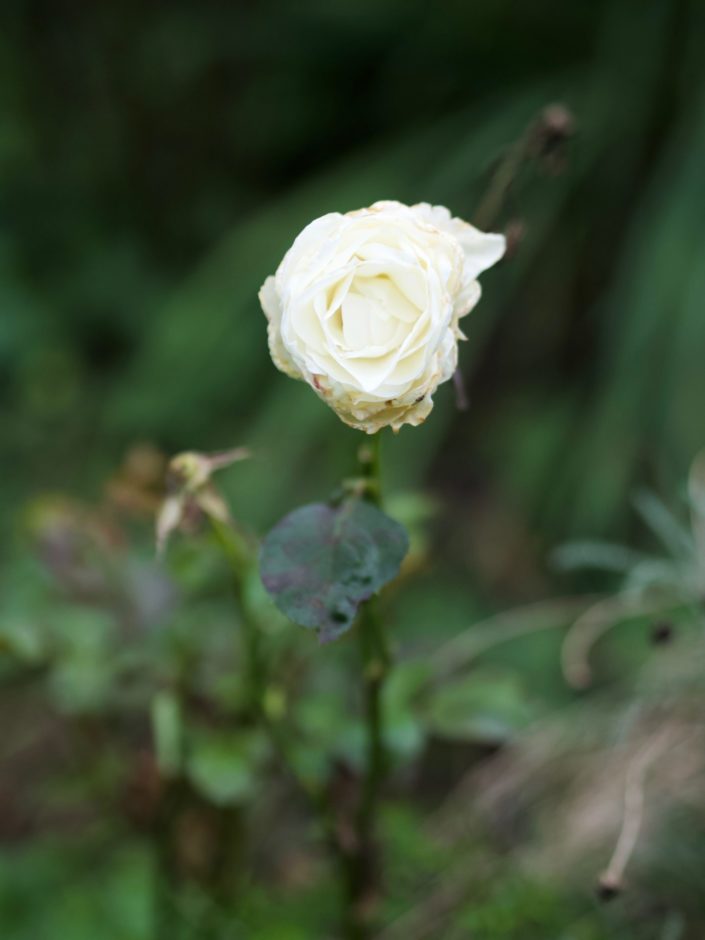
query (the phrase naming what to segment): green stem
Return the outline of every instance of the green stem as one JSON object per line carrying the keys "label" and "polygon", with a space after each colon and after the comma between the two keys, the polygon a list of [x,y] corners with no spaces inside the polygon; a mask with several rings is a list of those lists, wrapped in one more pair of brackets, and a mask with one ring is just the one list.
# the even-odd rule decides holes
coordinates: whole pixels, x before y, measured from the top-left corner
{"label": "green stem", "polygon": [[381,483],[381,431],[373,435],[359,448],[358,457],[360,468],[360,475],[364,484],[362,497],[381,509],[382,502]]}
{"label": "green stem", "polygon": [[266,688],[266,678],[265,665],[262,655],[259,625],[250,613],[245,595],[245,585],[256,564],[255,554],[245,537],[234,526],[211,517],[212,528],[218,542],[232,570],[234,592],[240,609],[246,664],[247,701],[254,716],[261,717],[264,712],[264,699]]}
{"label": "green stem", "polygon": [[267,734],[272,748],[282,767],[288,773],[320,820],[327,837],[332,843],[334,828],[330,808],[327,804],[324,794],[300,773],[291,754],[291,738],[286,728],[269,712],[266,701],[267,685],[267,664],[262,652],[260,626],[249,611],[244,591],[246,580],[253,572],[257,563],[255,549],[235,527],[211,518],[211,524],[217,540],[232,571],[234,590],[241,614],[247,661],[247,684],[249,692],[247,698],[254,718],[259,721]]}
{"label": "green stem", "polygon": [[384,742],[382,704],[381,700],[383,688],[390,666],[390,658],[382,625],[378,617],[375,603],[372,599],[365,607],[360,625],[360,642],[362,655],[367,733],[367,764],[359,813],[360,831],[370,834],[373,827],[377,806],[380,786],[385,776],[387,763]]}
{"label": "green stem", "polygon": [[[345,936],[351,940],[362,940],[370,936],[372,911],[378,891],[379,860],[376,839],[380,791],[387,772],[387,758],[384,739],[382,696],[391,661],[383,625],[379,618],[375,598],[371,598],[363,607],[357,627],[361,654],[366,734],[366,762],[355,820],[355,838],[353,850],[344,861],[345,867],[347,901],[344,922]],[[364,484],[363,497],[379,507],[381,503],[381,436],[379,432],[360,448],[359,457]]]}
{"label": "green stem", "polygon": [[185,788],[180,780],[166,780],[153,833],[154,863],[154,928],[153,935],[156,940],[176,940],[180,934],[181,921],[178,900],[182,887],[174,839],[174,824],[185,802]]}

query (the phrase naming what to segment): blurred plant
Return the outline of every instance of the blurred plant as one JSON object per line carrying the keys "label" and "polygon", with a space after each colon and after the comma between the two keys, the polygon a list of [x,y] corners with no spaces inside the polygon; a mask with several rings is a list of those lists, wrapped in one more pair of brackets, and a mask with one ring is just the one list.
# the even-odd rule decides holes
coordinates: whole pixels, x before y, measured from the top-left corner
{"label": "blurred plant", "polygon": [[[123,544],[127,536],[110,511],[95,514],[82,508],[68,511],[58,521],[40,516],[33,527],[39,552],[57,582],[78,603],[106,611],[108,623],[100,630],[78,630],[92,651],[89,667],[69,661],[96,685],[85,689],[73,679],[63,653],[48,647],[37,655],[64,691],[68,714],[90,715],[98,736],[108,715],[134,708],[138,728],[148,714],[153,747],[141,751],[126,778],[126,815],[149,834],[156,864],[155,926],[159,936],[170,936],[188,916],[179,898],[198,888],[205,932],[216,934],[231,920],[247,876],[242,858],[258,835],[250,820],[259,799],[272,788],[266,773],[275,761],[307,801],[339,866],[343,898],[343,931],[349,937],[368,937],[379,917],[382,890],[379,828],[382,790],[391,769],[416,758],[428,737],[497,743],[528,720],[523,694],[511,677],[490,676],[470,687],[448,685],[420,710],[411,706],[426,670],[412,662],[393,673],[381,608],[373,595],[396,576],[409,545],[404,528],[381,511],[380,433],[359,450],[359,470],[327,504],[309,505],[293,512],[272,529],[259,552],[257,542],[232,515],[211,475],[250,454],[243,447],[217,454],[183,453],[170,461],[166,489],[158,508],[156,530],[159,555],[177,528],[186,532],[205,561],[212,557],[202,542],[204,522],[228,564],[236,595],[239,631],[236,645],[219,658],[217,633],[198,641],[189,626],[181,631],[173,604],[153,609],[135,632],[131,615],[126,633],[119,632],[123,607],[129,610],[133,589],[113,551],[101,548],[102,526]],[[332,709],[329,699],[317,705],[302,680],[315,683],[313,661],[300,662],[295,643],[261,589],[258,566],[265,586],[283,612],[330,641],[357,623],[361,662],[357,669],[346,668],[348,694],[356,698],[354,674],[362,671],[363,721]],[[133,450],[108,486],[109,506],[130,516],[150,511],[160,494],[153,477],[161,456],[145,446]],[[505,193],[524,159],[535,157],[533,144],[500,170]],[[476,266],[452,282],[477,301]],[[470,260],[478,238],[504,244],[501,236],[485,236],[468,226]],[[177,622],[151,636],[142,632],[167,620]],[[462,225],[441,212],[443,225]],[[444,246],[451,236],[438,236]]]}
{"label": "blurred plant", "polygon": [[[68,767],[51,770],[73,780],[54,795],[42,825],[93,825],[115,813],[152,847],[156,904],[142,934],[220,936],[273,922],[274,914],[257,900],[258,882],[274,890],[304,936],[335,915],[320,899],[308,913],[285,900],[314,891],[333,896],[336,881],[321,849],[328,847],[343,869],[355,846],[358,803],[368,761],[366,732],[357,715],[356,658],[348,643],[332,644],[321,659],[303,631],[293,631],[266,598],[253,566],[250,577],[234,567],[226,546],[234,524],[201,514],[192,520],[185,539],[173,539],[165,566],[157,568],[130,545],[129,511],[54,503],[29,512],[30,531],[52,583],[47,600],[28,620],[6,615],[2,625],[2,678],[8,703],[39,681],[57,716],[50,749],[43,734],[23,742],[19,724],[2,746],[16,754],[10,784],[18,794],[14,816],[33,826],[32,791],[20,782],[58,747],[70,755]],[[683,602],[695,582],[687,575],[688,589],[642,594],[653,606],[637,615],[624,606],[603,642],[618,643],[622,631],[658,644],[623,693],[621,670],[613,666],[611,685],[557,712],[543,657],[532,679],[528,651],[576,622],[596,601],[589,597],[562,598],[499,615],[419,654],[407,648],[389,675],[380,699],[387,783],[398,799],[379,801],[378,838],[385,844],[385,898],[375,898],[383,936],[431,936],[464,929],[493,929],[504,940],[535,915],[537,940],[548,923],[574,922],[581,938],[631,937],[632,914],[618,906],[602,922],[588,905],[565,900],[566,882],[594,878],[614,839],[615,850],[601,881],[603,896],[622,887],[624,869],[633,866],[626,902],[648,907],[649,879],[658,876],[662,842],[683,811],[699,817],[701,643],[686,627],[700,608]],[[401,793],[422,800],[435,790],[454,749],[462,749],[462,779],[447,778],[441,807],[403,827],[397,816]],[[246,628],[232,631],[232,612],[222,606],[225,576],[236,581],[237,623],[247,615],[257,623],[263,683],[254,702]],[[671,904],[662,921],[690,923],[688,892],[669,877],[658,893]],[[135,621],[133,598],[144,598],[147,571],[160,582],[162,602]],[[700,460],[689,484],[694,530],[700,526]],[[508,840],[512,847],[511,875],[500,860]],[[663,614],[666,597],[673,608],[667,630]],[[380,613],[387,621],[392,611],[384,597]],[[511,918],[500,898],[514,897]],[[254,564],[256,541],[244,537]],[[104,574],[104,552],[111,559],[109,579]],[[547,890],[544,913],[536,907]],[[681,865],[692,864],[694,846]],[[418,511],[410,503],[404,521]],[[677,630],[678,643],[665,642]]]}
{"label": "blurred plant", "polygon": [[562,654],[563,666],[567,681],[576,688],[585,688],[593,682],[589,659],[591,649],[606,631],[630,616],[649,615],[658,620],[654,629],[655,642],[667,642],[671,632],[667,618],[672,612],[699,618],[705,601],[705,451],[693,462],[688,483],[689,525],[682,522],[653,492],[642,491],[635,497],[635,507],[645,523],[667,552],[662,556],[644,554],[618,544],[596,541],[568,543],[553,553],[553,560],[557,567],[567,570],[594,568],[617,573],[622,576],[621,586],[615,595],[599,601],[583,613],[565,637]]}
{"label": "blurred plant", "polygon": [[[434,484],[451,506],[457,532],[475,533],[483,561],[499,543],[507,571],[498,597],[468,582],[468,569],[443,578],[435,559],[473,555],[437,525],[432,553],[416,522],[399,589],[382,599],[387,621],[396,595],[405,628],[383,702],[390,776],[381,815],[387,893],[379,912],[392,935],[578,940],[701,940],[702,926],[701,650],[686,627],[694,613],[685,576],[641,593],[644,609],[602,593],[578,659],[599,679],[573,701],[560,683],[555,642],[595,598],[554,601],[466,625],[490,609],[538,590],[522,563],[571,532],[620,533],[634,479],[658,480],[687,464],[702,436],[703,57],[701,4],[660,0],[638,10],[639,42],[634,42],[635,4],[455,5],[447,14],[385,0],[369,15],[359,6],[271,5],[217,12],[177,4],[128,21],[118,5],[42,11],[11,1],[1,44],[5,122],[0,161],[4,181],[0,334],[4,518],[39,488],[91,489],[126,441],[146,432],[165,447],[205,446],[234,433],[263,453],[276,436],[288,460],[254,460],[239,467],[237,517],[268,525],[298,493],[310,494],[347,466],[350,438],[290,384],[270,382],[251,297],[291,236],[312,213],[372,201],[381,190],[411,202],[423,195],[473,214],[479,192],[543,102],[562,95],[579,117],[580,148],[559,179],[535,186],[535,177],[564,168],[571,123],[561,119],[507,190],[508,250],[522,248],[483,309],[464,365],[477,420],[454,429],[452,411],[440,398],[433,422],[389,451],[390,476],[402,487],[416,486],[436,461]],[[0,916],[8,937],[152,937],[151,858],[160,856],[161,932],[303,940],[333,921],[335,886],[289,777],[277,776],[273,743],[254,731],[241,629],[234,632],[216,534],[197,509],[159,567],[146,550],[139,521],[162,500],[163,455],[149,447],[112,474],[108,506],[62,500],[48,533],[36,527],[33,557],[7,527],[0,573],[0,679],[3,691]],[[257,617],[267,664],[266,713],[285,716],[290,754],[304,779],[330,788],[343,834],[365,756],[347,643],[329,647],[312,669],[310,644],[286,627],[253,578],[244,593]],[[642,789],[645,809],[623,901],[597,911],[585,894],[621,828]],[[491,512],[466,518],[466,508],[496,500],[530,531],[524,553],[511,551]],[[386,508],[408,526],[426,512],[416,494],[392,495]],[[471,765],[474,778],[428,820],[428,811]],[[419,53],[436,79],[416,95]],[[672,718],[674,747],[649,749]],[[323,161],[361,143],[365,149],[321,171]],[[273,16],[287,49],[271,42]]]}

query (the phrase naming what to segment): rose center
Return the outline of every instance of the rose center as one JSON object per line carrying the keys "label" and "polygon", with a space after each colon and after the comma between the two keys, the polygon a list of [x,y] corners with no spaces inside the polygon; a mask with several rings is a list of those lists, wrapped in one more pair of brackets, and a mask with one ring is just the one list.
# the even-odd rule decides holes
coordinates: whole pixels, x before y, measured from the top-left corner
{"label": "rose center", "polygon": [[368,277],[356,276],[341,304],[339,315],[343,341],[346,348],[351,351],[365,350],[383,352],[400,343],[408,331],[409,325],[418,318],[419,311],[386,274]]}

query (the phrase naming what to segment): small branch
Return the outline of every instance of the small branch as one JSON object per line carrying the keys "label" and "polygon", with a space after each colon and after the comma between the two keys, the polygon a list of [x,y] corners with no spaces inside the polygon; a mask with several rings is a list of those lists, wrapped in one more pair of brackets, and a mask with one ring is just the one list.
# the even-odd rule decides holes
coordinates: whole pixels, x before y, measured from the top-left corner
{"label": "small branch", "polygon": [[523,165],[529,154],[530,135],[527,131],[511,146],[493,174],[486,192],[474,214],[473,221],[478,228],[485,230],[496,224],[507,196]]}
{"label": "small branch", "polygon": [[554,171],[560,170],[562,162],[561,155],[564,145],[575,131],[573,115],[561,103],[546,106],[529,125],[520,138],[510,146],[491,178],[484,196],[474,214],[474,224],[484,230],[496,225],[509,193],[524,165],[531,160],[539,160]]}

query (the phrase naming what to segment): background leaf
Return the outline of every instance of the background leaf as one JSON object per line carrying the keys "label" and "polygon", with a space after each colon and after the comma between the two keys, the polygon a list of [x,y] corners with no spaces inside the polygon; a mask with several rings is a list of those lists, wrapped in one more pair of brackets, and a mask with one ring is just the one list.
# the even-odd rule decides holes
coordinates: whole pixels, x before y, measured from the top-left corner
{"label": "background leaf", "polygon": [[256,731],[241,731],[232,733],[210,731],[197,733],[191,743],[191,751],[188,758],[188,771],[191,781],[201,794],[217,805],[241,804],[252,794],[257,770],[266,754],[266,744],[262,736]]}
{"label": "background leaf", "polygon": [[430,703],[427,716],[429,730],[444,738],[496,744],[506,741],[527,725],[533,714],[533,709],[519,680],[512,674],[494,672],[476,673],[438,689]]}

